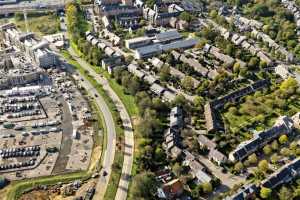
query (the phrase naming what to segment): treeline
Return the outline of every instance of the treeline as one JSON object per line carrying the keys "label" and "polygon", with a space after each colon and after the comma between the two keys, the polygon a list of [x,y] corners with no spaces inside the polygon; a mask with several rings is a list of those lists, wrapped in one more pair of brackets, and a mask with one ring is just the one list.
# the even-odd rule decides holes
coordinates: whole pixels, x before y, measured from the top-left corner
{"label": "treeline", "polygon": [[85,33],[88,29],[88,24],[85,19],[84,12],[79,3],[77,2],[71,2],[66,5],[66,15],[67,25],[68,31],[70,35],[73,42],[77,45],[79,44],[79,41],[80,39],[85,37]]}
{"label": "treeline", "polygon": [[83,53],[85,60],[89,62],[90,64],[99,66],[104,56],[104,52],[98,48],[94,46],[91,45],[85,38],[85,33],[88,29],[88,25],[86,21],[84,16],[84,12],[79,4],[75,2],[74,2],[67,4],[66,9],[67,25],[69,32],[71,35],[72,42],[74,42],[78,49]]}

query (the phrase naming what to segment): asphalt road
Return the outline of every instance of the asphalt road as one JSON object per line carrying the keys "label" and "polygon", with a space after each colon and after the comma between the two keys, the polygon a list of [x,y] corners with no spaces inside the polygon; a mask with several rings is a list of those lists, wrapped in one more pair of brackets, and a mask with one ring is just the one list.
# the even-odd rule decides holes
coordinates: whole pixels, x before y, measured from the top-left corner
{"label": "asphalt road", "polygon": [[[100,75],[95,72],[89,65],[89,64],[82,59],[78,57],[71,47],[68,51],[78,63],[94,77],[98,83],[102,85],[104,89],[115,104],[120,114],[124,129],[125,138],[124,159],[122,169],[122,174],[119,183],[118,189],[114,200],[126,200],[127,196],[128,189],[131,178],[132,167],[133,163],[134,145],[134,138],[131,120],[129,115],[124,105],[118,96],[110,86],[107,80]],[[94,200],[100,200],[96,194]]]}
{"label": "asphalt road", "polygon": [[[104,100],[93,86],[86,80],[82,77],[84,81],[81,81],[81,84],[88,92],[90,94],[94,97],[98,106],[103,114],[105,122],[107,129],[107,144],[106,149],[104,153],[104,158],[102,164],[102,168],[100,173],[100,177],[96,187],[96,190],[95,197],[100,197],[96,199],[103,199],[104,196],[107,188],[111,173],[112,165],[114,160],[116,145],[116,133],[114,121],[111,113],[109,109],[109,108]],[[105,171],[106,175],[104,173]]]}
{"label": "asphalt road", "polygon": [[64,0],[37,0],[35,1],[30,1],[32,2],[27,1],[23,1],[19,3],[13,4],[4,5],[0,5],[0,14],[2,15],[9,14],[17,12],[23,12],[23,10],[26,10],[27,12],[32,11],[43,11],[50,10],[63,9],[65,4]]}
{"label": "asphalt road", "polygon": [[[79,77],[81,81],[80,80],[80,85],[94,98],[97,105],[101,111],[104,117],[105,124],[107,129],[107,144],[106,148],[104,152],[104,157],[102,163],[102,168],[100,174],[99,180],[96,186],[96,191],[94,196],[95,197],[93,198],[98,200],[103,199],[104,196],[106,191],[111,174],[112,165],[114,160],[115,155],[116,143],[116,131],[114,121],[111,113],[106,103],[102,97],[98,92],[85,77],[79,74],[79,71],[78,73]],[[69,71],[71,70],[74,71],[74,70],[69,64],[65,64]],[[104,172],[106,173],[104,176]]]}

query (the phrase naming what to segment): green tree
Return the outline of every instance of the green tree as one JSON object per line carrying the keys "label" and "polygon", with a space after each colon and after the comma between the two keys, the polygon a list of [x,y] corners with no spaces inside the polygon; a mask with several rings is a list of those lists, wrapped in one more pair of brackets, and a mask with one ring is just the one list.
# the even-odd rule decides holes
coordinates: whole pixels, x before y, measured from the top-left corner
{"label": "green tree", "polygon": [[141,84],[138,79],[139,78],[135,77],[131,79],[132,80],[128,82],[130,83],[127,85],[128,89],[127,87],[128,92],[132,95],[134,95],[140,90],[140,86]]}
{"label": "green tree", "polygon": [[258,58],[254,57],[252,57],[249,62],[248,65],[249,68],[253,70],[257,69],[258,67],[259,62]]}
{"label": "green tree", "polygon": [[182,173],[182,169],[183,170],[181,165],[177,162],[173,165],[172,170],[173,168],[173,173],[178,177],[180,177]]}
{"label": "green tree", "polygon": [[239,172],[244,168],[243,164],[241,162],[237,162],[234,166],[234,171]]}
{"label": "green tree", "polygon": [[266,172],[268,171],[269,167],[268,161],[266,160],[261,160],[258,165],[258,167],[261,171]]}
{"label": "green tree", "polygon": [[66,18],[68,30],[71,35],[72,40],[78,45],[78,40],[82,37],[84,37],[84,35],[87,30],[88,26],[86,21],[85,20],[84,13],[82,9],[81,8],[80,4],[77,3],[79,2],[71,2],[66,5]]}
{"label": "green tree", "polygon": [[211,13],[210,11],[209,15],[211,18],[216,18],[218,15],[217,11],[215,10],[211,10]]}
{"label": "green tree", "polygon": [[163,65],[161,69],[160,68],[159,76],[161,81],[168,81],[170,78],[170,67],[167,65]]}
{"label": "green tree", "polygon": [[182,87],[186,89],[187,91],[191,91],[193,89],[194,85],[194,83],[192,77],[188,76],[186,76],[182,81],[181,83]]}
{"label": "green tree", "polygon": [[202,184],[202,188],[204,193],[211,193],[213,190],[212,184],[209,182],[204,183]]}
{"label": "green tree", "polygon": [[188,22],[191,22],[193,19],[194,18],[193,15],[189,14],[189,13],[185,11],[181,13],[179,17],[180,19]]}
{"label": "green tree", "polygon": [[257,157],[255,153],[251,154],[248,158],[248,159],[251,165],[252,164],[256,164],[258,161]]}
{"label": "green tree", "polygon": [[298,84],[296,80],[294,78],[290,77],[289,78],[283,81],[280,86],[280,90],[284,91],[292,89],[294,90],[298,88]]}
{"label": "green tree", "polygon": [[285,144],[288,140],[288,139],[287,135],[283,134],[285,135],[281,135],[279,138],[279,143],[281,144]]}
{"label": "green tree", "polygon": [[255,180],[261,181],[262,180],[265,178],[265,175],[263,171],[258,168],[254,168],[253,171],[253,173]]}
{"label": "green tree", "polygon": [[290,150],[287,148],[285,147],[280,150],[280,154],[284,156],[289,156],[290,154]]}
{"label": "green tree", "polygon": [[240,63],[236,62],[233,67],[233,72],[237,74],[238,74],[240,70]]}
{"label": "green tree", "polygon": [[260,68],[263,69],[267,67],[267,63],[264,61],[260,61],[259,64]]}
{"label": "green tree", "polygon": [[276,153],[272,155],[270,159],[271,159],[272,164],[276,164],[278,162],[279,158],[279,157]]}
{"label": "green tree", "polygon": [[281,188],[278,194],[280,200],[288,200],[293,199],[293,194],[290,189],[284,186],[282,187]]}
{"label": "green tree", "polygon": [[274,151],[278,150],[279,146],[277,140],[274,140],[271,145],[271,146]]}
{"label": "green tree", "polygon": [[272,190],[268,188],[262,187],[260,191],[260,197],[264,199],[267,199],[271,196]]}
{"label": "green tree", "polygon": [[266,155],[270,155],[272,152],[272,147],[271,149],[270,145],[266,145],[263,149],[264,154]]}
{"label": "green tree", "polygon": [[201,110],[201,106],[202,108],[205,102],[204,98],[200,96],[197,96],[195,97],[193,103],[195,108],[196,106],[197,110]]}
{"label": "green tree", "polygon": [[300,197],[300,188],[298,188],[294,190],[293,195],[296,199]]}
{"label": "green tree", "polygon": [[157,186],[154,174],[150,172],[142,172],[133,177],[132,183],[129,194],[130,195],[130,199],[154,199],[154,197],[156,193],[156,188]]}
{"label": "green tree", "polygon": [[166,158],[165,159],[165,154],[162,148],[161,148],[157,146],[155,150],[155,156],[154,157],[156,162],[159,163],[165,160]]}

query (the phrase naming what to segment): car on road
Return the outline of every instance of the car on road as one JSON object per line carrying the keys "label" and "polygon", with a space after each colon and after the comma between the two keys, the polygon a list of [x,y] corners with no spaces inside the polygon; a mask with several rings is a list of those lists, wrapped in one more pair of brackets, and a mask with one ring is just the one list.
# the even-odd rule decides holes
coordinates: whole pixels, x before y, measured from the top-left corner
{"label": "car on road", "polygon": [[103,176],[107,176],[108,174],[104,169],[103,174]]}

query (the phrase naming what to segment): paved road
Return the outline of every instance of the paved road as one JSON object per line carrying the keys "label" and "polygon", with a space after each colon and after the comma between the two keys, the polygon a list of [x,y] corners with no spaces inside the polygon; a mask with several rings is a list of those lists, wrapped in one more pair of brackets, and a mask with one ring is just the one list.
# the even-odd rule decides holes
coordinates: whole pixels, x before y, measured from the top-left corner
{"label": "paved road", "polygon": [[124,158],[121,177],[116,195],[115,200],[126,200],[129,184],[131,178],[131,174],[133,162],[134,146],[134,138],[132,126],[130,117],[124,105],[120,99],[114,91],[110,86],[107,80],[100,75],[95,72],[84,60],[78,57],[71,47],[68,51],[78,63],[94,77],[98,83],[102,85],[104,89],[115,104],[120,114],[124,129],[125,139]]}
{"label": "paved road", "polygon": [[[96,101],[95,101],[103,114],[105,123],[107,130],[107,145],[104,154],[104,158],[102,162],[102,168],[100,173],[100,177],[96,187],[96,190],[95,197],[97,197],[97,200],[103,199],[104,196],[106,191],[111,174],[112,165],[114,160],[115,155],[116,143],[116,131],[114,121],[111,113],[109,108],[104,100],[98,92],[90,83],[84,76],[82,76],[78,73],[80,77],[80,85],[84,87],[87,92],[92,96],[93,96]],[[64,65],[70,70],[72,70],[68,64]],[[104,170],[107,174],[108,175],[103,176]]]}
{"label": "paved road", "polygon": [[201,155],[198,156],[199,161],[207,167],[212,173],[213,174],[221,180],[223,185],[228,187],[229,188],[233,188],[235,184],[243,183],[245,180],[245,178],[228,173],[223,173],[221,167],[217,166],[208,159],[205,157]]}
{"label": "paved road", "polygon": [[[12,4],[0,5],[0,15],[3,15],[12,14],[16,12],[22,12],[25,10],[28,12],[32,11],[37,12],[42,12],[58,10],[64,9],[65,5],[69,2],[73,2],[70,0],[34,0],[30,1],[22,1],[18,3],[14,4]],[[92,7],[93,4],[88,4],[90,5],[85,5],[82,7],[88,8]]]}
{"label": "paved road", "polygon": [[[111,113],[108,106],[107,105],[104,100],[97,91],[87,80],[83,79],[84,80],[81,84],[89,93],[95,97],[98,106],[103,114],[105,122],[107,129],[107,145],[106,149],[104,153],[104,158],[102,164],[102,169],[100,173],[100,177],[96,187],[96,190],[95,197],[99,197],[99,199],[103,199],[104,196],[108,185],[111,174],[112,165],[114,160],[115,155],[116,143],[116,131],[114,121]],[[104,170],[108,174],[104,176]]]}
{"label": "paved road", "polygon": [[9,14],[17,12],[23,12],[23,10],[30,11],[45,11],[52,10],[63,9],[65,4],[66,3],[62,0],[56,0],[58,1],[53,1],[41,2],[37,1],[27,2],[23,2],[15,4],[4,5],[0,5],[0,14],[2,15]]}

